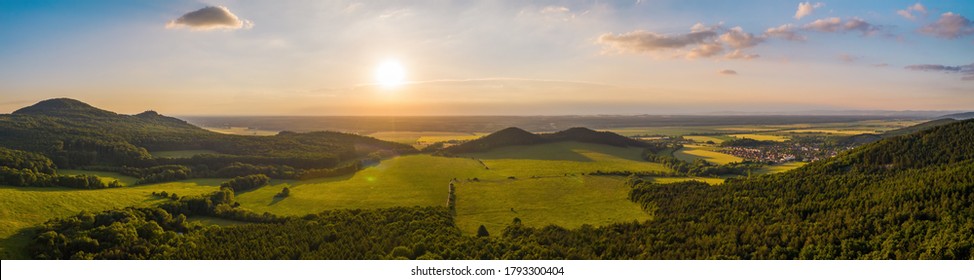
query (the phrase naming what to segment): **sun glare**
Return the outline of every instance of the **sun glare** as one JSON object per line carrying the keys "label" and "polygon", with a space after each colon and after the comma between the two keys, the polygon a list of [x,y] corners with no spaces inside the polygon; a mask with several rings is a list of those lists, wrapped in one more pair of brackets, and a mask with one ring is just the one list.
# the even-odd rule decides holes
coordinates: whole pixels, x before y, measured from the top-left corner
{"label": "sun glare", "polygon": [[381,63],[377,68],[375,74],[376,83],[384,87],[393,87],[401,85],[404,81],[405,77],[405,70],[399,62],[394,60],[389,60]]}

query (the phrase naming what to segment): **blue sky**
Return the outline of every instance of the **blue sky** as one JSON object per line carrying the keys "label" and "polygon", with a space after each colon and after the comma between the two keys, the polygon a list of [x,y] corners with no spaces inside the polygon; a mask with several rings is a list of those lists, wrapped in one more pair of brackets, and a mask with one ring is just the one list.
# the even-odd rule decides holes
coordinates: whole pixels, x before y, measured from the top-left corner
{"label": "blue sky", "polygon": [[[171,115],[404,115],[664,114],[727,111],[775,112],[801,110],[974,110],[974,1],[422,1],[0,1],[0,112],[9,112],[43,99],[70,96],[117,112],[136,113],[150,108]],[[394,85],[383,85],[376,76],[377,68],[390,62],[400,65],[405,78]]]}

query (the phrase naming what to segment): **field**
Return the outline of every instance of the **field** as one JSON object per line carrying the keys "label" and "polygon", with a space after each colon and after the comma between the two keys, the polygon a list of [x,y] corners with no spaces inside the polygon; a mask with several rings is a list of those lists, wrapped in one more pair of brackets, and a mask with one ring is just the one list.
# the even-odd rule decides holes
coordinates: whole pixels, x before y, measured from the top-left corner
{"label": "field", "polygon": [[789,140],[789,138],[783,136],[763,134],[734,134],[729,136],[736,138],[751,139],[761,141],[770,141],[783,142]]}
{"label": "field", "polygon": [[786,163],[766,166],[757,171],[755,174],[770,174],[783,172],[791,170],[797,168],[801,167],[807,164],[806,162],[788,162]]}
{"label": "field", "polygon": [[93,175],[99,177],[100,180],[105,183],[109,183],[116,180],[124,186],[131,186],[135,184],[138,179],[133,177],[122,175],[117,173],[109,172],[105,172],[82,170],[62,169],[58,170],[58,174],[63,175]]}
{"label": "field", "polygon": [[441,142],[453,140],[473,140],[485,135],[487,134],[483,133],[444,132],[432,131],[422,131],[418,132],[414,131],[385,131],[368,134],[367,136],[373,137],[382,140],[412,145],[417,148],[421,148],[437,142]]}
{"label": "field", "polygon": [[[436,157],[428,155],[408,155],[385,160],[379,164],[360,171],[353,175],[304,181],[272,181],[272,185],[236,195],[241,206],[259,213],[266,212],[284,215],[300,215],[334,209],[353,208],[377,208],[418,205],[423,206],[446,205],[449,181],[453,178],[464,179],[477,177],[488,180],[499,180],[503,178],[487,171],[476,161],[465,158],[456,158]],[[290,197],[275,200],[274,195],[281,191],[284,186],[290,188]]]}
{"label": "field", "polygon": [[718,135],[720,136],[683,136],[685,139],[700,143],[705,143],[709,141],[715,143],[713,144],[718,144],[722,143],[727,140],[731,139],[733,138],[722,135]]}
{"label": "field", "polygon": [[218,152],[210,150],[179,150],[177,151],[164,151],[150,152],[151,156],[155,158],[191,158],[194,156],[204,154],[217,154]]}
{"label": "field", "polygon": [[[488,223],[491,231],[498,231],[511,222],[512,206],[524,222],[535,225],[555,224],[566,227],[575,227],[585,224],[603,224],[616,221],[643,220],[649,217],[627,199],[628,188],[621,183],[622,178],[597,176],[583,176],[579,174],[597,171],[624,170],[666,171],[662,165],[643,161],[639,158],[640,148],[623,148],[573,142],[562,142],[542,145],[507,147],[484,153],[468,154],[455,158],[414,155],[393,158],[349,176],[305,181],[274,181],[272,185],[236,195],[242,207],[259,213],[264,212],[286,215],[300,215],[333,209],[354,208],[376,208],[419,205],[424,206],[445,205],[448,194],[448,184],[453,177],[458,179],[458,222],[465,233],[472,233],[480,224]],[[283,199],[273,198],[284,187],[290,188],[290,196]],[[722,179],[704,179],[718,184]],[[691,178],[674,178],[674,180],[687,180]]]}
{"label": "field", "polygon": [[457,185],[457,225],[464,233],[474,235],[479,225],[485,225],[492,235],[500,235],[505,227],[516,217],[520,218],[525,226],[540,227],[552,224],[568,228],[576,228],[584,224],[601,225],[618,222],[644,221],[652,217],[627,199],[629,188],[623,183],[624,177],[592,176],[569,176],[565,177],[509,180],[505,181],[473,183],[463,182]]}
{"label": "field", "polygon": [[549,176],[563,176],[567,174],[588,173],[599,171],[666,171],[670,170],[659,163],[647,162],[639,158],[643,149],[630,147],[626,148],[575,142],[561,142],[541,145],[503,147],[484,153],[473,153],[460,155],[464,157],[476,158],[483,161],[486,167],[503,177],[514,176],[518,178],[536,176],[542,177]]}
{"label": "field", "polygon": [[[29,239],[28,233],[24,231],[29,227],[41,224],[51,218],[68,216],[76,214],[83,210],[92,211],[98,211],[131,206],[147,206],[164,201],[153,197],[150,193],[165,191],[172,193],[176,193],[181,196],[202,194],[214,191],[222,180],[218,179],[200,179],[149,185],[144,186],[94,190],[84,190],[59,188],[16,187],[0,186],[0,207],[0,254],[0,258],[6,259],[27,257],[19,250]],[[103,175],[107,173],[98,173]]]}
{"label": "field", "polygon": [[672,154],[677,158],[688,162],[692,162],[698,159],[703,159],[709,162],[719,164],[725,164],[733,162],[739,162],[744,160],[738,157],[714,151],[714,148],[709,146],[695,145],[688,145],[681,149]]}

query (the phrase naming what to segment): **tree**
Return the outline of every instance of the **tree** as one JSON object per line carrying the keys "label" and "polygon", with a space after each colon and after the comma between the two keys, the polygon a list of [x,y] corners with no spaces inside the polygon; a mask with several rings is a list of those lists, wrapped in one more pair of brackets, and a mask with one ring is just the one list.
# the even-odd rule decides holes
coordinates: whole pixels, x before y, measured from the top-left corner
{"label": "tree", "polygon": [[485,226],[484,225],[480,225],[477,231],[477,237],[489,237],[489,233]]}

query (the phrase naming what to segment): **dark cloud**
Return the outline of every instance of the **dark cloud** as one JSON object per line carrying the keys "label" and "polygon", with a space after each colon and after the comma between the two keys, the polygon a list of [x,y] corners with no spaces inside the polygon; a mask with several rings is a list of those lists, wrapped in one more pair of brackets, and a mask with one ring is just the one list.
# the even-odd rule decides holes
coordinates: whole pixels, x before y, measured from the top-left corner
{"label": "dark cloud", "polygon": [[166,24],[167,28],[178,28],[187,27],[194,30],[232,29],[250,28],[254,24],[248,20],[243,20],[231,12],[226,7],[220,6],[209,6],[186,14]]}
{"label": "dark cloud", "polygon": [[941,15],[941,17],[935,22],[919,28],[919,32],[933,36],[949,39],[954,39],[969,35],[974,34],[974,23],[970,20],[961,15],[948,12]]}
{"label": "dark cloud", "polygon": [[974,79],[974,63],[966,65],[952,66],[932,64],[909,65],[904,68],[906,69],[916,71],[928,71],[950,73],[955,74],[959,74],[963,75],[962,80],[969,81]]}

